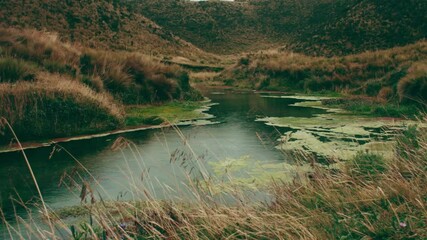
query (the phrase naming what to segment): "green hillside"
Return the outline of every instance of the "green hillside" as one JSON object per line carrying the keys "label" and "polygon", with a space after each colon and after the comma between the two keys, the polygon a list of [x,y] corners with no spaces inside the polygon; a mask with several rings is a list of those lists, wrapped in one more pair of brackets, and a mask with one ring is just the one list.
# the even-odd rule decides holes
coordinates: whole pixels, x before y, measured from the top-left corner
{"label": "green hillside", "polygon": [[401,1],[397,0],[379,0],[373,1],[357,0],[263,0],[228,2],[209,1],[205,2],[197,2],[163,0],[159,1],[130,1],[132,8],[137,9],[144,15],[178,36],[208,51],[228,54],[244,51],[256,50],[272,46],[282,46],[287,49],[315,55],[340,55],[361,52],[366,50],[383,49],[414,42],[427,36],[427,2],[420,0]]}
{"label": "green hillside", "polygon": [[312,55],[343,55],[378,49],[383,49],[412,43],[427,37],[427,2],[422,0],[378,0],[372,1],[362,0],[261,0],[228,2],[214,1],[193,2],[184,0],[132,1],[50,1],[46,3],[34,0],[28,1],[4,1],[0,3],[0,21],[2,25],[37,29],[58,32],[64,39],[79,42],[90,47],[98,47],[132,51],[137,50],[152,55],[163,55],[184,56],[188,58],[208,60],[214,56],[204,53],[192,45],[211,53],[230,54],[277,47]]}

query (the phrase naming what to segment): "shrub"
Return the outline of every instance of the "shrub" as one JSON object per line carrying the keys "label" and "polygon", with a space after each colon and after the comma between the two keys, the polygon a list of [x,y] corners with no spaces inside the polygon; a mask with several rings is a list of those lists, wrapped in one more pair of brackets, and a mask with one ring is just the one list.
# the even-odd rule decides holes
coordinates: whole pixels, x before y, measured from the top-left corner
{"label": "shrub", "polygon": [[411,102],[423,102],[427,101],[427,72],[426,75],[414,78],[409,78],[405,79],[400,82],[399,83],[398,88],[399,96],[402,101]]}
{"label": "shrub", "polygon": [[393,96],[393,89],[390,87],[382,87],[377,96],[377,99],[380,101],[385,101],[390,100]]}
{"label": "shrub", "polygon": [[101,92],[104,90],[104,86],[102,81],[99,76],[96,76],[90,77],[86,75],[84,75],[81,77],[81,81],[86,85],[92,89],[97,92]]}
{"label": "shrub", "polygon": [[250,61],[251,60],[247,57],[242,57],[241,59],[240,57],[239,64],[241,65],[245,65],[245,66],[249,65]]}
{"label": "shrub", "polygon": [[29,67],[29,63],[26,63],[22,61],[12,58],[0,58],[0,82],[6,82],[11,83],[16,82],[20,80],[30,81],[34,80],[35,76],[34,71]]}
{"label": "shrub", "polygon": [[91,55],[87,54],[82,54],[84,55],[80,56],[80,69],[83,74],[91,74],[94,69],[94,64],[92,59],[93,59]]}
{"label": "shrub", "polygon": [[179,81],[181,89],[185,92],[189,91],[191,87],[189,81],[190,80],[189,76],[187,72],[182,72],[184,73],[181,73],[179,77]]}
{"label": "shrub", "polygon": [[365,91],[366,95],[371,96],[377,96],[382,87],[382,83],[377,81],[373,81],[375,82],[368,82],[366,85],[366,89]]}
{"label": "shrub", "polygon": [[68,74],[71,76],[75,77],[77,73],[76,69],[67,64],[63,64],[57,61],[49,60],[47,59],[42,62],[43,67],[48,71],[52,73]]}

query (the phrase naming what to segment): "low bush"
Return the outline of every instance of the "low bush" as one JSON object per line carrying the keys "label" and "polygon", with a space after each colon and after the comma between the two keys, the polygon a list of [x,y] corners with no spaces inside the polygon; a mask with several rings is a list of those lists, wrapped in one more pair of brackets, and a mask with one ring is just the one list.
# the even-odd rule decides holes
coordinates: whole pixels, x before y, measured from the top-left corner
{"label": "low bush", "polygon": [[12,83],[16,82],[20,80],[30,81],[34,80],[35,76],[35,70],[30,67],[31,63],[24,62],[13,58],[0,58],[0,83],[4,82],[8,83]]}

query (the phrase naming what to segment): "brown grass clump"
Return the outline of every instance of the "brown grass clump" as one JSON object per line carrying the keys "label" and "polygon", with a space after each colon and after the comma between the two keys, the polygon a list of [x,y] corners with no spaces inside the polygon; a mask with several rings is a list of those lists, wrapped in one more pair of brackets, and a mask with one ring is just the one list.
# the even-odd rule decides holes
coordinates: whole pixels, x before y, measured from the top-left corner
{"label": "brown grass clump", "polygon": [[411,66],[408,70],[408,74],[398,82],[398,90],[399,96],[401,100],[408,100],[426,102],[427,100],[427,61],[426,60],[417,62],[411,65]]}
{"label": "brown grass clump", "polygon": [[[0,87],[2,92],[0,102],[3,108],[0,112],[0,116],[7,118],[17,132],[21,134],[23,139],[33,139],[41,137],[68,136],[73,134],[90,133],[119,127],[123,121],[123,104],[143,104],[185,99],[189,100],[200,99],[199,95],[189,86],[185,71],[174,65],[166,65],[141,54],[122,52],[103,51],[82,47],[78,45],[61,42],[56,34],[31,30],[21,30],[10,28],[0,28]],[[25,133],[25,124],[37,126]],[[81,131],[78,131],[79,118],[83,121]],[[46,127],[49,123],[54,124],[53,128]]]}
{"label": "brown grass clump", "polygon": [[[0,115],[8,120],[18,134],[25,140],[43,137],[52,137],[69,136],[75,134],[88,133],[117,128],[123,121],[123,117],[124,113],[122,107],[116,103],[109,94],[97,93],[81,83],[63,76],[46,73],[39,73],[36,77],[35,82],[19,82],[15,84],[0,84],[0,101],[2,108],[0,111]],[[1,139],[8,141],[8,134]]]}

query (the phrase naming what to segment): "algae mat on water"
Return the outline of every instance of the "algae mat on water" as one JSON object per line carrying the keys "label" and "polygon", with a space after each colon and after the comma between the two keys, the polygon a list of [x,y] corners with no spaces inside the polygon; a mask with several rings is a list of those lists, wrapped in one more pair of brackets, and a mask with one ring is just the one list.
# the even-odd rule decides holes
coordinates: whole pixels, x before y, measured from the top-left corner
{"label": "algae mat on water", "polygon": [[212,123],[207,120],[215,117],[205,112],[213,105],[215,105],[208,100],[197,102],[186,101],[182,102],[172,102],[157,106],[153,105],[131,106],[126,109],[126,126],[151,125],[157,125],[165,122],[180,125],[204,125]]}
{"label": "algae mat on water", "polygon": [[232,192],[236,189],[242,189],[257,190],[264,189],[271,185],[271,181],[290,182],[302,175],[313,171],[312,167],[308,164],[299,165],[276,161],[258,160],[248,155],[244,155],[236,158],[228,158],[217,161],[210,161],[208,163],[215,176],[215,184],[209,187],[213,193],[217,194],[227,192]]}
{"label": "algae mat on water", "polygon": [[[290,130],[284,133],[277,148],[281,150],[294,152],[296,151],[310,153],[334,161],[352,159],[358,151],[366,151],[378,154],[388,158],[392,156],[393,137],[399,132],[405,129],[410,125],[423,125],[415,121],[392,118],[384,118],[364,117],[353,115],[341,109],[334,109],[323,106],[320,100],[315,97],[289,96],[288,97],[305,101],[294,104],[292,106],[319,108],[327,110],[326,114],[320,114],[310,118],[290,117],[268,117],[256,119],[272,126],[286,128]],[[287,96],[278,96],[276,97],[287,98]]]}

